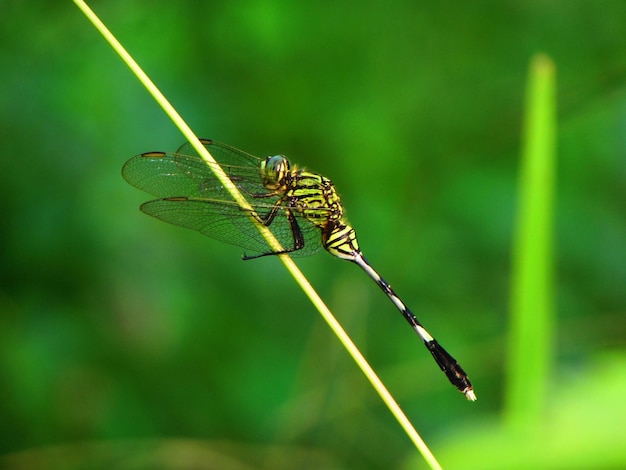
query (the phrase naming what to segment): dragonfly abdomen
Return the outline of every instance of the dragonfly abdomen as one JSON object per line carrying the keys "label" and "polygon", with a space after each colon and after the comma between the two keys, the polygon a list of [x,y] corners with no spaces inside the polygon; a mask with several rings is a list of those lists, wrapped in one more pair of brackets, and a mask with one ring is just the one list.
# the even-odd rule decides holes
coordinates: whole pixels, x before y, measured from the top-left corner
{"label": "dragonfly abdomen", "polygon": [[355,230],[350,226],[339,220],[337,221],[331,221],[322,229],[322,242],[325,249],[331,254],[339,258],[354,261],[357,256],[361,256]]}

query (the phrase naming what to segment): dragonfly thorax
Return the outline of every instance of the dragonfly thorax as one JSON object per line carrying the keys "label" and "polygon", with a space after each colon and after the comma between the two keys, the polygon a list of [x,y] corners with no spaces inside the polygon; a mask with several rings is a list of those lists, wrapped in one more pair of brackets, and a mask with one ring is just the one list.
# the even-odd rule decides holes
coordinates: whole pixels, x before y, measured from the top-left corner
{"label": "dragonfly thorax", "polygon": [[288,159],[282,155],[277,155],[275,156],[268,156],[261,164],[260,168],[263,185],[270,190],[277,190],[285,185],[285,178],[290,172],[290,164]]}
{"label": "dragonfly thorax", "polygon": [[294,170],[288,182],[291,184],[286,193],[290,206],[298,210],[305,218],[318,227],[323,228],[330,222],[335,222],[341,220],[343,216],[343,207],[334,185],[330,179],[317,174],[302,170]]}

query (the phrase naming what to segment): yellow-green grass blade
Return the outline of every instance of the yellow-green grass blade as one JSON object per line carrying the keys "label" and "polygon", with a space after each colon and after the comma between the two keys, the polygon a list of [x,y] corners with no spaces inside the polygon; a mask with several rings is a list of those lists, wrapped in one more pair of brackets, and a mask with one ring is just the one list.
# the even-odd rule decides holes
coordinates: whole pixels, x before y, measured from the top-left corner
{"label": "yellow-green grass blade", "polygon": [[[441,466],[390,393],[323,301],[290,257],[286,255],[280,255],[279,258],[327,323],[389,409],[411,441],[424,458],[430,468],[440,470]],[[213,168],[219,168],[213,159],[183,119],[134,60],[83,0],[73,0],[78,7],[93,24],[120,57],[129,67],[170,118],[196,150]],[[244,208],[248,204],[243,196],[225,174],[218,170],[216,175],[232,195],[234,200]],[[280,251],[281,247],[275,239],[269,229],[261,224],[256,224],[262,234],[268,241],[269,245]]]}
{"label": "yellow-green grass blade", "polygon": [[531,62],[526,95],[522,156],[518,204],[513,251],[513,262],[508,355],[506,363],[507,377],[505,397],[505,414],[508,424],[515,427],[533,424],[540,420],[545,409],[553,352],[553,323],[554,319],[553,296],[553,200],[555,181],[555,131],[556,127],[555,80],[555,67],[550,58],[544,55],[537,55]]}

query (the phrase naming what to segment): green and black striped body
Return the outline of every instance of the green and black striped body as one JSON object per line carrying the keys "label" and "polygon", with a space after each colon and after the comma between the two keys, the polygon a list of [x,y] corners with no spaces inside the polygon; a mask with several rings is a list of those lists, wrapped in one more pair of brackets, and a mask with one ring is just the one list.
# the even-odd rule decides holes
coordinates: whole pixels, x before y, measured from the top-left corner
{"label": "green and black striped body", "polygon": [[[314,173],[295,169],[284,175],[284,181],[279,184],[283,189],[285,201],[290,208],[301,213],[304,218],[321,230],[321,237],[324,248],[334,256],[356,263],[373,279],[394,304],[421,339],[451,383],[466,395],[468,399],[475,400],[475,395],[468,377],[456,360],[428,333],[391,287],[374,269],[365,258],[359,248],[355,230],[343,219],[343,207],[333,183],[327,178]],[[274,189],[276,185],[272,184],[267,189]]]}
{"label": "green and black striped body", "polygon": [[[300,213],[309,222],[320,229],[322,245],[331,254],[343,259],[352,259],[359,250],[356,234],[353,228],[344,221],[343,206],[334,185],[331,180],[321,175],[303,170],[295,169],[285,176],[284,189],[284,196],[287,206]],[[272,189],[271,185],[268,189]]]}
{"label": "green and black striped body", "polygon": [[[213,238],[254,250],[261,254],[249,256],[244,254],[244,259],[291,253],[309,255],[322,247],[334,256],[356,263],[371,277],[389,298],[422,340],[450,381],[471,400],[476,399],[472,386],[466,374],[453,357],[431,336],[388,284],[365,259],[359,247],[355,231],[345,220],[343,206],[332,181],[318,174],[291,167],[289,160],[283,155],[270,156],[263,160],[224,144],[202,139],[203,144],[216,159],[223,170],[246,198],[253,210],[244,209],[229,199],[222,185],[215,177],[209,163],[205,162],[189,144],[184,144],[176,153],[150,152],[138,155],[127,162],[122,171],[124,178],[131,184],[161,198],[141,204],[142,211],[161,220],[195,230]],[[267,243],[260,236],[250,217],[269,228],[283,247],[283,251],[272,251]]]}

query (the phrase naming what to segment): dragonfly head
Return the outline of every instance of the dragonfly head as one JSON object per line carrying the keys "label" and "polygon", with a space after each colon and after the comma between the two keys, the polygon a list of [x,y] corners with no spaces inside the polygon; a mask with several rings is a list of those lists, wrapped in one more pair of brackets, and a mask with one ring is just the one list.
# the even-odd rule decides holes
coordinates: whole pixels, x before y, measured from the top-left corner
{"label": "dragonfly head", "polygon": [[290,171],[290,164],[288,159],[284,155],[268,156],[261,164],[261,173],[263,185],[268,189],[273,190],[279,189],[284,183],[286,177]]}

